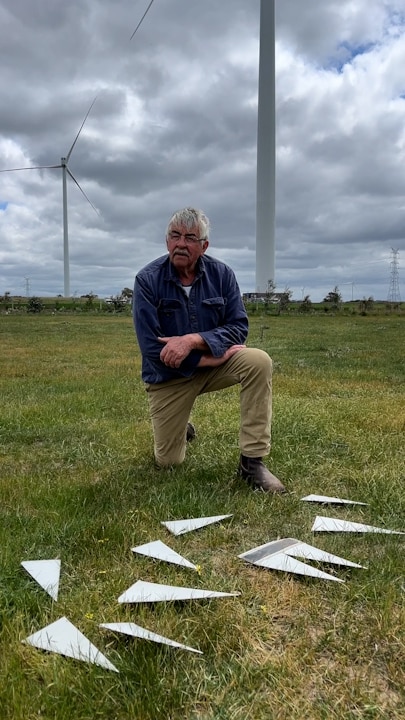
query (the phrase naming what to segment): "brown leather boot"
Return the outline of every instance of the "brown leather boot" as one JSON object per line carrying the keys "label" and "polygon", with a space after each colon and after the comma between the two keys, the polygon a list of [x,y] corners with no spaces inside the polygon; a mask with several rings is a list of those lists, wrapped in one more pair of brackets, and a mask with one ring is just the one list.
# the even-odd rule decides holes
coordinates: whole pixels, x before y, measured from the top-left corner
{"label": "brown leather boot", "polygon": [[265,492],[277,493],[280,494],[288,492],[283,485],[268,469],[263,463],[261,458],[252,458],[241,455],[240,458],[239,468],[238,473],[242,477],[251,485],[253,489],[259,489]]}

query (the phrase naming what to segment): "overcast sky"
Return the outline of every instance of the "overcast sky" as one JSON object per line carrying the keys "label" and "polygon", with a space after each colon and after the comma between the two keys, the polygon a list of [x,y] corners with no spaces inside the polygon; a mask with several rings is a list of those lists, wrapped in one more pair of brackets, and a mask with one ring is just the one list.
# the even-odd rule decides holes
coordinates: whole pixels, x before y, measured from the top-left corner
{"label": "overcast sky", "polygon": [[[171,212],[186,205],[200,206],[212,220],[210,253],[233,266],[243,292],[255,290],[256,158],[260,0],[155,0],[133,39],[129,40],[149,4],[149,0],[0,0],[0,169],[39,165],[58,165],[69,150],[93,99],[97,98],[70,157],[69,168],[99,212],[98,216],[70,178],[68,192],[71,294],[81,295],[92,291],[102,298],[133,286],[134,275],[143,265],[165,252],[164,233]],[[405,0],[276,0],[277,193],[275,279],[277,290],[291,289],[296,300],[306,295],[318,302],[337,284],[345,300],[368,297],[387,300],[393,248],[398,250],[400,299],[405,300]],[[62,173],[58,168],[0,173],[0,293],[47,296],[63,292]]]}

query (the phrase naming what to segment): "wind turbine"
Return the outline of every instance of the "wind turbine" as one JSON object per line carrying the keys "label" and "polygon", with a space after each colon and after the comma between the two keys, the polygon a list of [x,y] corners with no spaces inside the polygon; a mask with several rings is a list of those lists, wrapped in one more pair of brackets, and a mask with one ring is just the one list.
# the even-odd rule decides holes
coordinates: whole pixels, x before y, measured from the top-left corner
{"label": "wind turbine", "polygon": [[68,167],[68,163],[73,150],[88,117],[98,96],[96,96],[92,102],[88,110],[72,144],[66,156],[61,158],[60,164],[54,165],[37,166],[3,169],[0,172],[10,172],[26,170],[62,169],[62,196],[63,218],[63,251],[64,273],[64,297],[70,297],[70,279],[69,256],[68,212],[67,201],[67,175],[69,175],[89,203],[99,216],[100,213],[88,197]]}
{"label": "wind turbine", "polygon": [[354,281],[351,281],[347,282],[341,284],[343,285],[351,285],[351,300],[353,303],[354,297],[354,289],[355,285]]}
{"label": "wind turbine", "polygon": [[260,0],[260,45],[258,95],[257,148],[256,221],[256,292],[266,292],[270,282],[274,284],[275,276],[275,167],[276,145],[275,141],[276,131],[275,90],[275,0]]}
{"label": "wind turbine", "polygon": [[[67,191],[67,174],[73,180],[86,199],[99,216],[100,213],[90,200],[68,167],[68,163],[72,152],[87,119],[98,97],[98,94],[92,102],[87,112],[76,136],[66,156],[61,158],[61,162],[57,165],[39,166],[6,169],[0,170],[0,172],[8,172],[24,170],[43,169],[62,169],[62,188],[63,210],[63,246],[64,268],[64,297],[70,297],[70,291],[69,247],[68,226]],[[139,29],[153,4],[154,0],[150,0],[148,5],[137,25],[131,35],[128,41],[132,41]]]}

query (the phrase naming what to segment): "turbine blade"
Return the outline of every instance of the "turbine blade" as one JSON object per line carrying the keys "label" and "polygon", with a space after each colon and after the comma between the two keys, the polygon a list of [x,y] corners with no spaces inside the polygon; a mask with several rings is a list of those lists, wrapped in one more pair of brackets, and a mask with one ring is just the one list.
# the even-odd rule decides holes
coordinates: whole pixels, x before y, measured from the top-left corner
{"label": "turbine blade", "polygon": [[69,160],[70,156],[77,141],[85,123],[98,97],[98,94],[93,100],[86,114],[77,134],[70,149],[67,154],[66,159],[67,163]]}
{"label": "turbine blade", "polygon": [[97,214],[97,215],[101,217],[101,214],[88,197],[68,167],[66,167],[66,170],[69,175],[75,183],[83,195]]}
{"label": "turbine blade", "polygon": [[59,168],[62,166],[59,164],[57,165],[37,166],[24,167],[14,168],[5,169],[1,169],[0,172],[8,172],[24,170],[41,169],[52,169]]}
{"label": "turbine blade", "polygon": [[131,36],[129,39],[129,41],[131,41],[135,35],[137,31],[141,25],[148,12],[152,5],[154,1],[155,0],[151,0],[147,8],[142,17]]}

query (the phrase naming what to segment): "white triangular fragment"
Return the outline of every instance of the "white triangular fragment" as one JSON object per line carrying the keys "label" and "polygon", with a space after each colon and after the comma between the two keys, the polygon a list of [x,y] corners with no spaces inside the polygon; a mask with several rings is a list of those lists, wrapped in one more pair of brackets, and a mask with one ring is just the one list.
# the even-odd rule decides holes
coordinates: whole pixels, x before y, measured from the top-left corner
{"label": "white triangular fragment", "polygon": [[159,560],[165,561],[196,570],[197,569],[195,565],[187,560],[179,554],[173,550],[160,540],[157,540],[143,545],[132,548],[132,552],[155,558]]}
{"label": "white triangular fragment", "polygon": [[273,569],[297,573],[327,579],[338,580],[336,578],[297,561],[293,559],[295,551],[301,547],[303,553],[307,549],[311,550],[313,555],[319,552],[323,555],[323,551],[320,551],[293,538],[285,538],[273,541],[254,548],[238,556],[246,561],[258,566]]}
{"label": "white triangular fragment", "polygon": [[314,502],[329,504],[344,504],[357,505],[361,505],[365,506],[367,503],[345,499],[327,496],[311,494],[300,499],[303,501]]}
{"label": "white triangular fragment", "polygon": [[372,526],[340,519],[317,516],[313,524],[312,529],[313,532],[319,531],[324,532],[365,532],[389,534],[399,534],[403,536],[404,532],[380,528]]}
{"label": "white triangular fragment", "polygon": [[183,587],[165,585],[143,581],[140,580],[135,583],[122,594],[118,599],[118,603],[135,603],[167,601],[186,600],[194,600],[208,598],[228,597],[233,596],[240,595],[240,592],[232,593],[218,592],[214,591]]}
{"label": "white triangular fragment", "polygon": [[284,553],[292,557],[301,558],[314,561],[334,564],[356,568],[361,568],[365,567],[358,564],[322,550],[302,542],[298,542],[297,544],[285,550]]}
{"label": "white triangular fragment", "polygon": [[224,515],[196,518],[191,518],[174,521],[162,521],[161,524],[165,526],[172,534],[177,535],[183,534],[226,519],[233,516],[229,513],[228,515]]}
{"label": "white triangular fragment", "polygon": [[283,553],[279,553],[263,559],[252,564],[257,566],[284,572],[289,572],[315,578],[340,582],[344,582],[344,581],[297,560]]}
{"label": "white triangular fragment", "polygon": [[65,617],[63,617],[23,640],[22,642],[44,650],[60,654],[78,660],[95,664],[107,669],[119,672],[115,666]]}
{"label": "white triangular fragment", "polygon": [[190,651],[199,654],[204,654],[199,650],[185,645],[150,631],[134,623],[128,622],[123,622],[119,623],[111,623],[101,624],[100,627],[113,631],[139,638],[149,640],[154,642],[168,645],[173,647]]}
{"label": "white triangular fragment", "polygon": [[44,560],[24,561],[20,563],[24,568],[48,594],[56,601],[58,597],[59,582],[60,576],[61,563],[60,559],[48,559]]}
{"label": "white triangular fragment", "polygon": [[274,540],[252,549],[239,555],[238,557],[254,564],[270,556],[280,553],[285,553],[288,549],[297,545],[300,541],[293,538],[284,538],[282,539]]}

